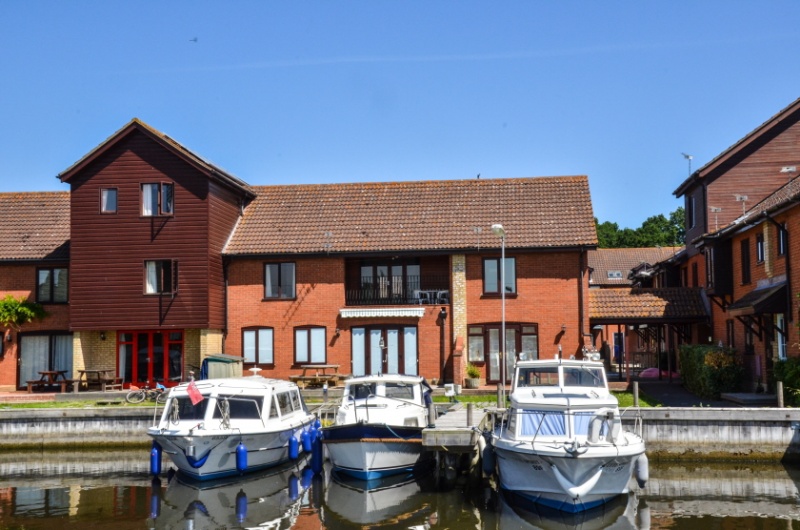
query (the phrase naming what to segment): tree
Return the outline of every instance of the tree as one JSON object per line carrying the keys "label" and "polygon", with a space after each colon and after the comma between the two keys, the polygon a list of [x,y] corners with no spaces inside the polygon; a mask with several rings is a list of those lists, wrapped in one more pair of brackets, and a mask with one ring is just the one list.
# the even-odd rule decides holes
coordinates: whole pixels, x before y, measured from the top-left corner
{"label": "tree", "polygon": [[26,297],[17,298],[10,294],[0,301],[0,325],[14,330],[19,331],[22,325],[30,322],[35,319],[41,319],[48,315],[43,307],[38,303],[28,302]]}
{"label": "tree", "polygon": [[600,224],[595,218],[599,248],[621,248],[667,246],[679,246],[684,244],[685,235],[684,222],[684,207],[680,207],[666,217],[662,214],[651,216],[643,222],[642,226],[636,229],[625,228],[620,229],[617,223],[607,221]]}

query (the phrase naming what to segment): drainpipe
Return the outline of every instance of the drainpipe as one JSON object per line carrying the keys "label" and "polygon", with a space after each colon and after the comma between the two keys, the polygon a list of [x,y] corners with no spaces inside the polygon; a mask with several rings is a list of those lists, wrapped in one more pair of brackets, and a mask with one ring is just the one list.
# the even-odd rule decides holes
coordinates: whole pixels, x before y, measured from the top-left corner
{"label": "drainpipe", "polygon": [[585,331],[584,320],[585,315],[584,304],[584,281],[586,270],[586,261],[587,252],[586,248],[582,246],[579,253],[579,277],[578,290],[579,312],[579,323],[578,327],[580,339],[580,345],[582,352],[585,345],[585,339],[584,335]]}
{"label": "drainpipe", "polygon": [[786,279],[787,313],[787,322],[793,322],[792,297],[791,280],[791,263],[789,239],[789,234],[787,230],[765,211],[761,215],[777,228],[779,236],[783,233],[785,245],[785,263]]}

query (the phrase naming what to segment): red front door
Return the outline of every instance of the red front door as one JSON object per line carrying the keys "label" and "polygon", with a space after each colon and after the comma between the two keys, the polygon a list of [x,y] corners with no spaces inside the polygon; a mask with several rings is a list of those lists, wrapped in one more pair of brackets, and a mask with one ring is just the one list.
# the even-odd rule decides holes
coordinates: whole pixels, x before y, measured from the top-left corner
{"label": "red front door", "polygon": [[139,385],[149,384],[154,387],[157,382],[168,386],[176,384],[182,380],[183,342],[184,333],[180,331],[127,331],[118,333],[119,370],[124,382]]}

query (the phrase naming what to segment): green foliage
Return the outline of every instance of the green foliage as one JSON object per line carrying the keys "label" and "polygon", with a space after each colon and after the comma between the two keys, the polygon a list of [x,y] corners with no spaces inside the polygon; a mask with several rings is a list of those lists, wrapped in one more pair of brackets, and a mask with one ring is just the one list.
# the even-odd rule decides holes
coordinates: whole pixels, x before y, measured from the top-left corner
{"label": "green foliage", "polygon": [[17,298],[10,294],[0,301],[0,325],[11,328],[18,331],[22,325],[30,322],[35,319],[43,319],[47,314],[41,305],[37,303],[30,302],[24,297]]}
{"label": "green foliage", "polygon": [[645,220],[640,228],[634,229],[626,228],[620,229],[617,223],[607,221],[602,223],[595,219],[599,248],[625,248],[665,246],[679,246],[684,244],[685,237],[684,218],[684,209],[680,207],[666,217],[662,214],[652,216]]}
{"label": "green foliage", "polygon": [[792,357],[785,360],[778,361],[774,365],[773,376],[776,381],[782,381],[784,388],[784,400],[785,404],[792,407],[796,407],[800,406],[800,358],[796,357]]}
{"label": "green foliage", "polygon": [[744,368],[740,359],[735,355],[735,351],[708,345],[681,345],[680,350],[680,357],[681,375],[684,386],[692,393],[704,399],[719,399],[721,392],[734,392],[738,390],[744,373]]}
{"label": "green foliage", "polygon": [[479,378],[481,374],[480,375],[480,370],[478,367],[471,363],[467,363],[466,368],[466,373],[468,378]]}

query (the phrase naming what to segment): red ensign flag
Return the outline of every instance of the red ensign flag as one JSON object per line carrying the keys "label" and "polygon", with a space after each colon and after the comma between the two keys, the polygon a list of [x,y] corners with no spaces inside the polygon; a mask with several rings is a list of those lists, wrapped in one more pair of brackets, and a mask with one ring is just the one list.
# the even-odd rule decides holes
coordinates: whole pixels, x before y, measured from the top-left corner
{"label": "red ensign flag", "polygon": [[193,405],[196,405],[201,402],[204,398],[200,392],[194,381],[189,383],[187,388],[187,392]]}

